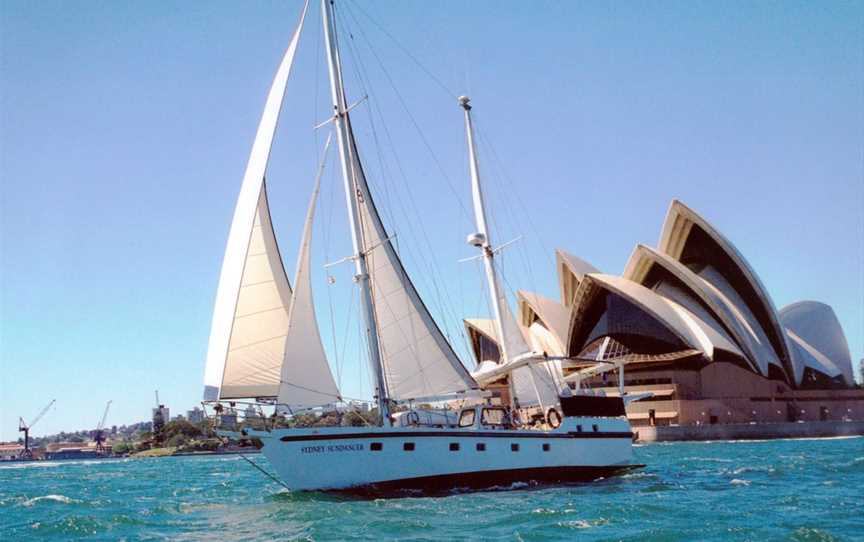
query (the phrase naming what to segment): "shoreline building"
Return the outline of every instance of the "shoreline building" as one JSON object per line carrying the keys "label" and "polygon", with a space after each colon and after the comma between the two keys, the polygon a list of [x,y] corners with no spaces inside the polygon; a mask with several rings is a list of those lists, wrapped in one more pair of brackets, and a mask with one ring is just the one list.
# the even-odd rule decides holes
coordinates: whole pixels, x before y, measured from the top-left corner
{"label": "shoreline building", "polygon": [[[561,250],[555,251],[561,301],[528,292],[518,292],[518,321],[533,349],[569,359],[561,366],[565,375],[601,362],[628,362],[623,373],[626,393],[652,392],[652,396],[629,404],[626,411],[635,430],[645,426],[740,424],[776,422],[864,420],[864,391],[855,385],[851,358],[845,335],[831,307],[817,301],[800,301],[777,310],[761,281],[739,251],[707,221],[679,201],[671,201],[657,249],[637,244],[621,276],[604,274],[586,262]],[[477,361],[495,361],[499,351],[492,326],[485,320],[464,321]],[[618,382],[594,376],[581,384],[617,396]]]}
{"label": "shoreline building", "polygon": [[189,422],[195,424],[202,423],[204,420],[204,413],[202,409],[196,406],[192,410],[188,410],[186,416]]}

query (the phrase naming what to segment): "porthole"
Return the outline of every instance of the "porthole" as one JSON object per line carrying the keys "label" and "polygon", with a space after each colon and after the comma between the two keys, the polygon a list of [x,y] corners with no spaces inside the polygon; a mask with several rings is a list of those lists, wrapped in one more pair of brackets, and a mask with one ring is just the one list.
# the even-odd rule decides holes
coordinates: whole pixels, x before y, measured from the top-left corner
{"label": "porthole", "polygon": [[520,445],[517,443],[511,443],[511,451],[514,452],[518,452],[520,448]]}
{"label": "porthole", "polygon": [[548,443],[544,443],[542,446],[543,451],[546,452],[550,451],[551,447],[552,446]]}
{"label": "porthole", "polygon": [[414,451],[415,449],[415,443],[413,442],[406,442],[404,443],[403,444],[403,451]]}
{"label": "porthole", "polygon": [[449,450],[452,451],[459,451],[460,448],[460,444],[457,442],[451,442],[449,445]]}
{"label": "porthole", "polygon": [[383,448],[383,444],[380,442],[372,442],[370,445],[370,451],[381,451]]}
{"label": "porthole", "polygon": [[482,452],[486,450],[486,446],[485,443],[477,443],[476,446],[476,450]]}

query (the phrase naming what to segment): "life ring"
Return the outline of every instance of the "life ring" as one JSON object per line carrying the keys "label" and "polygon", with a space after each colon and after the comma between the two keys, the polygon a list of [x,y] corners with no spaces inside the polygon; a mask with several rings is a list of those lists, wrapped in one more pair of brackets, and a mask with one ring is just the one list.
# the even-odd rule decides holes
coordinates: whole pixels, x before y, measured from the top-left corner
{"label": "life ring", "polygon": [[548,425],[554,429],[560,427],[561,423],[561,417],[556,408],[550,408],[546,414],[546,420]]}

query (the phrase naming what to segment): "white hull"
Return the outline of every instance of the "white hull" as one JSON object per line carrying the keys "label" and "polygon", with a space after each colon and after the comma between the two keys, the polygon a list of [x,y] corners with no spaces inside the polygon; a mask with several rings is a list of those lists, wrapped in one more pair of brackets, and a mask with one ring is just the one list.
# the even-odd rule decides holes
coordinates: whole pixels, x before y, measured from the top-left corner
{"label": "white hull", "polygon": [[569,418],[558,429],[549,431],[489,429],[351,427],[296,429],[278,429],[270,432],[250,431],[248,436],[261,439],[262,451],[286,486],[295,490],[357,490],[366,491],[415,490],[430,491],[464,488],[506,487],[516,482],[547,482],[556,483],[595,479],[631,468],[632,442],[629,424],[625,419],[605,418]]}

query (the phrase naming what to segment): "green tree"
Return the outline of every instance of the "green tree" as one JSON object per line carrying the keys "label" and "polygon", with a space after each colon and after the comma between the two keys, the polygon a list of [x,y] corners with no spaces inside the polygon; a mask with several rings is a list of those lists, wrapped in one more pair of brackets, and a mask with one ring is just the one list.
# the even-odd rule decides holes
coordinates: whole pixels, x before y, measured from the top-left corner
{"label": "green tree", "polygon": [[168,422],[164,427],[162,432],[163,438],[167,441],[180,434],[189,440],[201,436],[202,432],[201,428],[196,425],[182,419]]}
{"label": "green tree", "polygon": [[188,437],[181,432],[176,433],[167,440],[165,445],[168,447],[173,447],[177,448],[184,447],[189,441]]}
{"label": "green tree", "polygon": [[127,442],[122,442],[112,445],[112,453],[118,455],[124,455],[134,451],[134,446]]}

